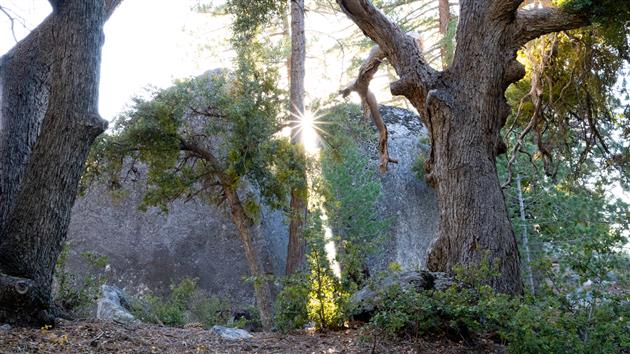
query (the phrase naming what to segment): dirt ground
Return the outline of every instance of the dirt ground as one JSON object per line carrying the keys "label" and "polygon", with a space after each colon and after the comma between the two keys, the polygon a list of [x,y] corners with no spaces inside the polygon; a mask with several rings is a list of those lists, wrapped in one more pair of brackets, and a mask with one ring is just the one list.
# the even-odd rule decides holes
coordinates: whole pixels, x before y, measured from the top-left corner
{"label": "dirt ground", "polygon": [[426,339],[415,341],[386,341],[368,332],[355,329],[336,332],[320,333],[307,331],[293,334],[271,333],[253,333],[254,338],[240,341],[229,341],[201,328],[171,328],[145,324],[126,326],[120,324],[93,321],[65,322],[52,329],[34,329],[14,328],[7,330],[0,330],[0,354],[19,353],[297,353],[454,353],[505,353],[504,347],[482,339],[473,347],[443,339],[436,340]]}

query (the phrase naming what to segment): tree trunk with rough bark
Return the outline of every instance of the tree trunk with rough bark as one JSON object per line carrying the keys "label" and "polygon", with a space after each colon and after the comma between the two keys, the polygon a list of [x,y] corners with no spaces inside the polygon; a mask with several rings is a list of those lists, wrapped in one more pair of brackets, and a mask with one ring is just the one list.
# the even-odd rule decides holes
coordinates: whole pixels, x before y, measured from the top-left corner
{"label": "tree trunk with rough bark", "polygon": [[[289,79],[290,85],[290,110],[292,123],[291,142],[295,145],[302,145],[301,133],[304,127],[300,125],[300,119],[304,117],[305,107],[304,99],[305,93],[305,31],[304,0],[291,0],[291,40],[290,75]],[[305,255],[306,243],[304,237],[304,227],[307,215],[307,208],[306,173],[301,176],[303,183],[303,187],[294,187],[291,192],[289,235],[285,274],[291,275],[300,270],[305,265]],[[303,149],[299,149],[303,155]]]}
{"label": "tree trunk with rough bark", "polygon": [[519,9],[523,0],[460,0],[459,23],[456,36],[457,45],[452,65],[444,71],[437,71],[428,65],[414,39],[405,34],[368,0],[337,0],[343,11],[368,36],[377,43],[397,72],[399,80],[391,84],[392,94],[405,96],[416,108],[428,129],[431,142],[430,156],[425,165],[427,179],[436,189],[440,213],[438,236],[429,253],[428,266],[429,270],[452,272],[456,266],[475,267],[485,259],[498,270],[498,275],[488,281],[499,292],[518,294],[523,292],[516,241],[497,174],[495,160],[499,154],[505,153],[505,145],[501,139],[500,132],[511,110],[503,94],[508,86],[526,75],[523,66],[516,61],[516,51],[529,41],[545,34],[586,25],[590,22],[588,14],[570,12],[561,8]]}
{"label": "tree trunk with rough bark", "polygon": [[44,22],[2,59],[2,94],[0,124],[2,131],[1,141],[0,212],[0,321],[21,325],[53,324],[55,314],[51,302],[52,275],[57,258],[64,244],[72,206],[76,196],[78,184],[89,148],[95,138],[106,129],[107,124],[98,114],[98,92],[100,73],[101,48],[104,40],[103,25],[120,0],[68,0],[64,1],[51,1],[54,11]]}
{"label": "tree trunk with rough bark", "polygon": [[237,183],[225,173],[225,169],[211,151],[184,139],[180,137],[181,150],[189,152],[206,161],[210,165],[209,183],[213,185],[216,181],[221,189],[227,203],[232,221],[236,227],[242,242],[246,260],[252,276],[258,278],[254,285],[256,302],[264,330],[271,330],[273,325],[273,303],[271,285],[268,279],[264,279],[265,273],[260,262],[253,244],[254,240],[253,235],[257,235],[260,231],[260,225],[255,225],[254,221],[247,215],[237,191],[234,188]]}
{"label": "tree trunk with rough bark", "polygon": [[[257,277],[264,277],[265,275],[259,262],[254,248],[252,232],[255,227],[248,216],[247,216],[238,196],[236,191],[230,186],[223,186],[226,199],[229,204],[232,220],[237,228],[242,241],[246,259],[252,276]],[[254,286],[257,306],[262,324],[265,330],[271,330],[273,326],[273,305],[271,288],[269,281],[265,279],[256,279]]]}

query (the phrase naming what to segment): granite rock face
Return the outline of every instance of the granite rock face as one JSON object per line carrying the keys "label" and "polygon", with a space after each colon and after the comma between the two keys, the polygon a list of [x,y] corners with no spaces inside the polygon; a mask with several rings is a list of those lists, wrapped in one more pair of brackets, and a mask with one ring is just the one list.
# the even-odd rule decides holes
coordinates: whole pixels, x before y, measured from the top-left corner
{"label": "granite rock face", "polygon": [[[87,251],[107,256],[109,260],[109,278],[113,283],[134,293],[148,290],[159,293],[166,292],[171,284],[187,277],[197,278],[199,287],[216,296],[224,298],[243,306],[254,304],[253,287],[242,280],[249,275],[238,234],[225,209],[196,200],[178,200],[170,206],[168,214],[151,207],[146,213],[138,210],[146,187],[143,173],[127,175],[123,180],[124,189],[113,193],[105,183],[96,183],[75,203],[68,235],[70,245],[69,270],[81,274],[86,268],[77,255]],[[426,132],[416,115],[406,110],[392,107],[382,107],[382,112],[389,129],[390,157],[400,160],[398,164],[392,164],[388,173],[381,177],[382,199],[379,203],[379,214],[393,219],[386,247],[369,262],[377,270],[384,269],[388,263],[395,261],[405,270],[424,268],[427,248],[435,237],[438,215],[434,192],[411,169],[421,151],[428,148],[419,142]],[[281,212],[264,208],[261,223],[263,237],[254,241],[267,273],[280,275],[284,272],[288,234],[286,218]],[[361,148],[370,159],[374,169],[378,170],[377,135],[375,131],[373,141],[361,142]]]}
{"label": "granite rock face", "polygon": [[[391,158],[398,160],[398,164],[389,164],[389,171],[381,177],[382,195],[379,203],[380,215],[393,218],[393,224],[389,236],[389,244],[386,251],[376,257],[375,266],[379,269],[384,269],[389,262],[396,262],[405,270],[425,269],[426,265],[427,250],[437,235],[437,224],[439,216],[435,192],[425,181],[419,178],[412,168],[417,162],[420,155],[428,153],[427,136],[427,131],[416,114],[404,109],[390,106],[381,106],[380,111],[388,129],[389,154]],[[362,144],[362,148],[370,159],[374,169],[378,171],[378,139],[375,132],[375,137],[372,141]]]}

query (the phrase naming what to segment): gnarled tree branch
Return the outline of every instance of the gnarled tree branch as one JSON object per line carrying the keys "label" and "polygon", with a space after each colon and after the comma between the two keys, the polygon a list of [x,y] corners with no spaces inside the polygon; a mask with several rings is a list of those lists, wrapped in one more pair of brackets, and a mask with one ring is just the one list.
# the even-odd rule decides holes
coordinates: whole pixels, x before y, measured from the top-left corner
{"label": "gnarled tree branch", "polygon": [[398,161],[389,157],[388,148],[388,131],[385,123],[378,109],[378,104],[375,95],[369,89],[369,85],[380,65],[385,57],[385,53],[381,50],[379,46],[374,46],[361,66],[357,79],[345,89],[339,92],[346,98],[352,91],[357,92],[361,98],[364,115],[366,120],[371,116],[379,132],[379,150],[380,158],[379,169],[381,173],[386,173],[389,163],[397,163]]}
{"label": "gnarled tree branch", "polygon": [[523,45],[531,40],[550,33],[579,28],[590,24],[590,14],[587,12],[576,12],[561,8],[550,7],[539,9],[523,9],[518,11],[514,25],[516,42],[519,46]]}
{"label": "gnarled tree branch", "polygon": [[[419,90],[423,99],[435,79],[436,73],[424,59],[421,51],[413,37],[406,34],[395,24],[391,21],[368,0],[337,0],[342,10],[366,35],[376,42],[392,64],[401,80],[414,83],[414,87],[408,89]],[[423,106],[417,95],[409,91],[401,93],[408,98]]]}

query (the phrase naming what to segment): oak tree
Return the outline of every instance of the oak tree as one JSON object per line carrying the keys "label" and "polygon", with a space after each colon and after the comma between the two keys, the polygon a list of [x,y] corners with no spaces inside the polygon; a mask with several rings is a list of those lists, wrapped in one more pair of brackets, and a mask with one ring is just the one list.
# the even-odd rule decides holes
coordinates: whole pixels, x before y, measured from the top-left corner
{"label": "oak tree", "polygon": [[0,321],[19,324],[51,324],[56,314],[51,304],[51,287],[53,270],[64,243],[78,184],[90,146],[96,137],[105,130],[107,123],[98,115],[98,98],[101,50],[104,41],[103,26],[121,0],[50,0],[54,12],[0,60],[1,113],[0,122]]}
{"label": "oak tree", "polygon": [[457,264],[472,267],[479,264],[486,255],[499,273],[490,281],[494,288],[502,292],[519,294],[523,292],[520,272],[517,245],[506,207],[495,164],[497,156],[507,151],[500,132],[512,110],[505,97],[505,90],[525,76],[525,68],[516,59],[518,50],[530,41],[546,34],[586,26],[591,23],[594,10],[592,2],[579,2],[562,7],[524,8],[522,0],[463,0],[459,2],[459,21],[455,38],[457,44],[451,65],[440,72],[429,65],[415,39],[405,33],[368,0],[338,0],[341,9],[378,47],[394,68],[399,78],[390,85],[392,94],[406,97],[417,110],[429,131],[431,150],[425,165],[427,181],[436,188],[440,212],[438,236],[429,253],[428,266],[430,270],[451,272]]}

